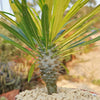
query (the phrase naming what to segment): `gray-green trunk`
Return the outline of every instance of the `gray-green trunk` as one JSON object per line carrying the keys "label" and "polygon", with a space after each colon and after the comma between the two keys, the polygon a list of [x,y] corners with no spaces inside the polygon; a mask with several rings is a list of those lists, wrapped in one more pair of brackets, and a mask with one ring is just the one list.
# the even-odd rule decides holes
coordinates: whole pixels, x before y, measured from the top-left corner
{"label": "gray-green trunk", "polygon": [[48,92],[49,96],[50,95],[53,93],[57,93],[57,87],[56,83],[58,78],[58,73],[56,68],[52,68],[51,66],[47,66],[49,67],[45,69],[42,69],[43,67],[40,68],[41,74],[42,79],[45,81]]}
{"label": "gray-green trunk", "polygon": [[47,90],[48,90],[48,94],[51,95],[53,93],[57,93],[57,85],[56,84],[58,77],[59,74],[58,74],[60,62],[58,59],[58,57],[53,57],[55,58],[50,57],[54,54],[53,53],[52,51],[49,51],[48,54],[44,53],[42,54],[43,58],[40,58],[39,66],[41,74],[41,78],[43,79],[46,84]]}

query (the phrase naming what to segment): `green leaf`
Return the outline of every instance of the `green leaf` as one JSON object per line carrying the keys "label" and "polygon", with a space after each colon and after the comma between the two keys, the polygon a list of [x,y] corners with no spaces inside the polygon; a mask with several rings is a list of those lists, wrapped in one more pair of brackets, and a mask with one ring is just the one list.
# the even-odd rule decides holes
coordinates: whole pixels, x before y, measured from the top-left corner
{"label": "green leaf", "polygon": [[45,4],[43,7],[42,12],[42,16],[41,20],[42,28],[43,39],[44,39],[46,44],[45,45],[47,48],[49,37],[49,23],[48,10],[48,6]]}
{"label": "green leaf", "polygon": [[100,12],[100,5],[98,5],[94,10],[82,18],[77,21],[76,24],[75,24],[71,27],[63,34],[62,35],[62,36],[58,38],[55,42],[59,41],[61,39],[70,32],[80,26],[86,21],[91,18],[99,12]]}
{"label": "green leaf", "polygon": [[69,71],[67,67],[62,63],[61,62],[61,67],[62,65],[65,70],[68,75],[69,73]]}
{"label": "green leaf", "polygon": [[82,32],[90,26],[88,25],[90,25],[95,22],[95,18],[94,20],[92,20],[88,22],[75,32],[67,38],[61,41],[61,44],[60,42],[59,46],[62,50],[64,46],[64,48],[68,47],[68,45],[72,42],[79,36],[81,36],[82,33],[84,35]]}
{"label": "green leaf", "polygon": [[79,43],[69,48],[67,49],[69,49],[82,46],[88,45],[93,43],[97,41],[100,41],[100,36],[97,37],[93,39],[79,44]]}
{"label": "green leaf", "polygon": [[13,45],[21,50],[34,57],[34,55],[29,51],[25,48],[20,45],[7,37],[2,34],[0,34],[0,37],[4,38],[6,42],[7,42]]}
{"label": "green leaf", "polygon": [[23,18],[20,24],[18,24],[18,26],[24,33],[30,42],[31,45],[34,50],[36,49],[35,46],[36,45],[34,41],[32,40],[34,39],[31,32],[28,28],[24,21],[23,22]]}
{"label": "green leaf", "polygon": [[[21,8],[21,5],[18,0],[13,0],[13,3],[12,0],[9,0],[10,6],[11,7],[16,18],[16,20],[18,23],[21,22],[21,19],[22,19],[22,15],[20,10],[23,9]],[[20,5],[20,9],[18,5]],[[16,4],[19,4],[16,6]],[[17,3],[16,2],[17,2]],[[18,6],[18,7],[17,7]]]}
{"label": "green leaf", "polygon": [[88,35],[85,36],[79,40],[71,44],[71,46],[78,43],[82,41],[95,34],[100,30],[97,30],[93,32]]}
{"label": "green leaf", "polygon": [[63,25],[63,28],[70,23],[73,23],[71,22],[78,20],[76,19],[77,18],[73,19],[67,22]]}
{"label": "green leaf", "polygon": [[[18,0],[14,0],[14,2],[16,6],[19,10],[20,11],[22,11],[22,8],[20,2]],[[24,1],[26,0],[22,0]]]}
{"label": "green leaf", "polygon": [[25,37],[25,35],[24,37],[21,33],[17,33],[19,32],[17,31],[13,28],[4,23],[0,21],[0,24],[10,32],[16,37],[22,41],[24,43],[26,43],[26,45],[31,46],[29,42]]}
{"label": "green leaf", "polygon": [[[52,16],[50,20],[51,20],[51,26],[50,26],[50,39],[51,39],[51,41],[56,37],[57,33],[59,33],[60,30],[61,30],[62,27],[60,27],[61,24],[63,19],[63,17],[66,7],[69,3],[70,0],[55,0],[53,2],[54,5],[52,6],[54,8],[52,9],[52,13],[51,14],[52,14]],[[63,24],[64,25],[65,23]],[[59,28],[60,27],[60,28]]]}
{"label": "green leaf", "polygon": [[12,24],[17,25],[16,22],[6,15],[4,13],[6,12],[0,11],[0,15],[1,15],[11,22]]}
{"label": "green leaf", "polygon": [[27,4],[26,0],[22,0],[22,4],[23,6],[27,6]]}
{"label": "green leaf", "polygon": [[63,20],[63,24],[64,23],[67,21],[80,10],[80,8],[86,4],[89,0],[84,0],[82,3],[82,0],[77,0],[77,1],[72,7],[66,15]]}
{"label": "green leaf", "polygon": [[10,15],[14,17],[16,17],[11,13],[3,11],[0,11],[1,13]]}
{"label": "green leaf", "polygon": [[40,37],[41,35],[41,20],[38,18],[39,16],[35,10],[36,9],[32,8],[30,9],[28,6],[28,10],[33,20],[36,25],[36,28],[37,26],[39,33],[38,31],[39,35]]}
{"label": "green leaf", "polygon": [[48,12],[49,20],[49,25],[52,17],[51,12],[52,14],[53,4],[54,0],[45,0],[45,2],[48,6],[49,10],[48,9],[49,14]]}
{"label": "green leaf", "polygon": [[31,67],[28,74],[28,83],[30,81],[35,68],[35,62],[34,62]]}
{"label": "green leaf", "polygon": [[29,40],[23,32],[22,30],[15,26],[11,25],[11,27],[15,30],[25,39],[29,42]]}
{"label": "green leaf", "polygon": [[[19,23],[17,25],[24,33],[30,42],[29,46],[30,44],[31,46],[31,48],[36,49],[35,47],[35,43],[34,43],[32,35],[31,36],[32,33],[29,28],[29,27],[28,23],[27,26],[23,20],[23,13],[21,13],[25,10],[22,11],[22,5],[18,0],[14,0],[12,3],[12,0],[9,0],[10,5],[13,11],[16,18],[16,22]],[[23,0],[23,4],[25,7],[26,9],[26,5],[25,2],[27,1]]]}
{"label": "green leaf", "polygon": [[18,0],[14,0],[14,2],[11,1],[13,0],[9,0],[11,7],[15,15],[17,20],[16,20],[18,24],[18,27],[21,28],[21,29],[27,37],[30,42],[30,43],[32,47],[32,48],[37,49],[35,48],[35,44],[34,40],[36,40],[39,44],[40,41],[39,40],[37,28],[32,19],[30,13],[29,15],[28,9],[26,4],[26,0],[23,0],[22,3],[22,5]]}
{"label": "green leaf", "polygon": [[45,0],[37,0],[38,4],[40,6],[41,10],[45,2]]}
{"label": "green leaf", "polygon": [[[68,57],[69,54],[67,52],[70,50],[75,48],[76,47],[85,46],[83,45],[88,45],[97,41],[100,39],[99,37],[88,41],[82,41],[84,40],[91,36],[92,35],[96,34],[99,30],[99,29],[93,32],[88,35],[87,35],[75,42],[69,45],[64,47],[63,49],[61,48],[62,49],[57,52],[56,51],[56,55],[63,55],[61,54],[65,53],[64,57],[65,55],[66,57],[66,53]],[[75,37],[78,38],[88,32],[83,32],[79,37]],[[74,54],[78,52],[71,52],[70,54]],[[72,42],[73,42],[73,41],[72,40]],[[91,41],[91,42],[90,43],[90,41]]]}
{"label": "green leaf", "polygon": [[33,38],[36,40],[39,45],[42,45],[40,43],[40,39],[36,25],[32,19],[32,18],[29,12],[28,11],[27,7],[23,5],[22,4],[22,9],[25,9],[22,11],[23,17],[23,24],[25,24],[25,28],[29,31],[29,34],[27,34],[31,36],[27,36],[31,39],[31,43],[33,43]]}

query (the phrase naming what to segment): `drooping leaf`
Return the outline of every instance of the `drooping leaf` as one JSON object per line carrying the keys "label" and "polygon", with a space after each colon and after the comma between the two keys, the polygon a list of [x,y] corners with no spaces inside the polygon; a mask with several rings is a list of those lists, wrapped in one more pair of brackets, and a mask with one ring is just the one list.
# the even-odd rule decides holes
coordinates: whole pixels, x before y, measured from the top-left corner
{"label": "drooping leaf", "polygon": [[23,35],[17,31],[13,28],[9,26],[3,22],[0,21],[0,24],[10,32],[16,37],[24,43],[25,43],[30,46],[30,44],[29,42],[25,37],[24,35],[23,37],[24,33]]}
{"label": "drooping leaf", "polygon": [[34,57],[34,55],[32,55],[32,53],[25,48],[23,47],[19,44],[10,39],[2,34],[0,34],[0,37],[4,38],[6,42],[11,44],[23,51],[30,55]]}
{"label": "drooping leaf", "polygon": [[31,67],[28,74],[28,83],[31,79],[35,68],[35,62],[34,62]]}
{"label": "drooping leaf", "polygon": [[67,67],[62,63],[61,64],[65,70],[68,75],[69,73],[69,71]]}

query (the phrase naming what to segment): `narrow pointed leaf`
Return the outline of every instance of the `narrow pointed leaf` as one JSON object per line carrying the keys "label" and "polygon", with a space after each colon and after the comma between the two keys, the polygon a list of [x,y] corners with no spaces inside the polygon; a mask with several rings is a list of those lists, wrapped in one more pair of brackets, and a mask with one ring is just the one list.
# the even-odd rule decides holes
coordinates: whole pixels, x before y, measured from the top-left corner
{"label": "narrow pointed leaf", "polygon": [[9,15],[15,17],[12,13],[7,12],[3,11],[0,11],[1,13]]}
{"label": "narrow pointed leaf", "polygon": [[65,70],[68,75],[69,73],[69,71],[67,67],[62,63],[61,64]]}
{"label": "narrow pointed leaf", "polygon": [[88,35],[85,36],[81,39],[71,44],[71,46],[78,43],[82,41],[95,34],[99,31],[97,30],[93,32]]}
{"label": "narrow pointed leaf", "polygon": [[11,22],[12,24],[17,25],[16,22],[6,15],[5,16],[4,12],[0,11],[0,15],[1,15]]}
{"label": "narrow pointed leaf", "polygon": [[[14,1],[10,0],[9,0],[10,6],[11,7],[16,18],[16,20],[19,24],[20,21],[21,23],[22,15],[19,9],[16,5],[15,1]],[[20,1],[16,0],[18,2]],[[22,5],[20,3],[18,4]]]}
{"label": "narrow pointed leaf", "polygon": [[93,43],[97,41],[100,41],[100,36],[97,37],[91,40],[81,43],[79,43],[69,48],[67,49],[69,49],[82,46],[88,45]]}
{"label": "narrow pointed leaf", "polygon": [[6,42],[7,42],[13,45],[21,50],[34,57],[31,53],[30,51],[29,51],[25,48],[20,45],[7,37],[1,34],[0,33],[0,37],[4,38]]}
{"label": "narrow pointed leaf", "polygon": [[67,46],[68,45],[72,42],[79,36],[80,36],[82,31],[84,31],[85,28],[86,30],[89,26],[90,25],[95,22],[95,19],[90,21],[84,25],[74,33],[66,39],[62,41],[60,45],[58,46],[61,48],[63,48],[65,45],[65,49]]}
{"label": "narrow pointed leaf", "polygon": [[73,30],[80,26],[81,25],[86,21],[92,17],[99,12],[100,12],[100,5],[98,5],[94,10],[82,18],[78,21],[75,23],[77,24],[75,24],[66,31],[62,36],[58,38],[55,42],[59,41],[59,39],[63,38],[63,37]]}
{"label": "narrow pointed leaf", "polygon": [[42,13],[42,20],[41,18],[42,30],[43,37],[45,40],[45,44],[46,42],[45,46],[47,46],[49,37],[49,23],[48,10],[48,6],[46,4],[43,6]]}
{"label": "narrow pointed leaf", "polygon": [[39,19],[37,14],[35,10],[34,9],[33,7],[32,9],[32,11],[29,7],[28,10],[30,14],[31,15],[33,20],[36,25],[36,28],[37,26],[39,33],[38,31],[39,35],[40,37],[41,35],[41,24],[40,19]]}
{"label": "narrow pointed leaf", "polygon": [[28,74],[28,83],[31,79],[35,68],[35,62],[34,62],[31,67]]}
{"label": "narrow pointed leaf", "polygon": [[32,37],[39,43],[40,43],[40,41],[38,33],[37,28],[33,20],[32,19],[32,18],[28,11],[27,6],[26,8],[23,4],[22,6],[22,9],[24,9],[22,13],[23,15],[23,19],[25,26],[26,24],[26,29],[31,32],[28,32],[31,34],[28,34],[32,36],[31,37],[29,37],[31,40],[32,43],[33,41]]}
{"label": "narrow pointed leaf", "polygon": [[29,42],[25,37],[26,36],[22,36],[25,34],[22,35],[21,33],[17,33],[19,32],[17,31],[13,28],[4,23],[0,21],[0,24],[10,32],[16,37],[22,41],[22,42],[28,44],[26,45],[30,45]]}

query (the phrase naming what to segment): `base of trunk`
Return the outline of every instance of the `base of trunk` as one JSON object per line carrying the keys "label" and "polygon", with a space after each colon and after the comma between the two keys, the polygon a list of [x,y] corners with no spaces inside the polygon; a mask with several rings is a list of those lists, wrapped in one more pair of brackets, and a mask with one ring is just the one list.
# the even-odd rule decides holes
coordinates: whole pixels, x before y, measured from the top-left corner
{"label": "base of trunk", "polygon": [[48,94],[51,95],[54,93],[57,93],[57,87],[56,82],[54,83],[46,83],[47,91],[48,89]]}

